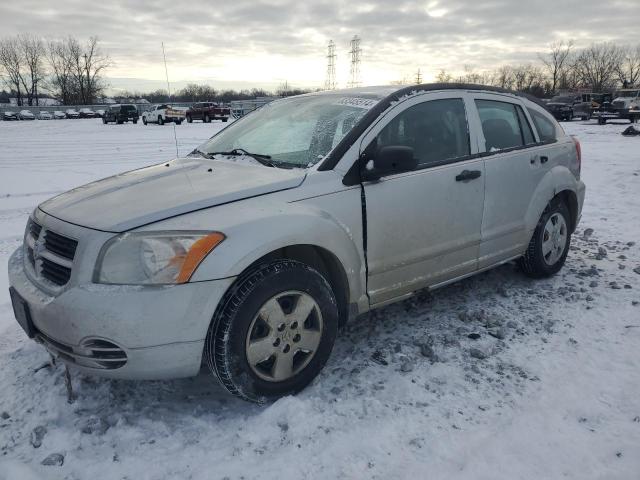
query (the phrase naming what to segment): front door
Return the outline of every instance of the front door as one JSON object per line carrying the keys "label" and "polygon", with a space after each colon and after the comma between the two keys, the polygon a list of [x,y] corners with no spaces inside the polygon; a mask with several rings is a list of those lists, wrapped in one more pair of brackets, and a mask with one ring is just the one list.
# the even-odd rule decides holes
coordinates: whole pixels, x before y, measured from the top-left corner
{"label": "front door", "polygon": [[471,273],[477,269],[477,263],[484,198],[484,162],[476,154],[477,148],[470,140],[466,111],[468,106],[463,95],[429,94],[410,99],[395,107],[363,140],[364,160],[380,146],[399,145],[412,147],[419,164],[414,171],[394,174],[373,182],[365,182],[368,274],[368,291],[372,305],[379,305],[409,294],[418,289]]}

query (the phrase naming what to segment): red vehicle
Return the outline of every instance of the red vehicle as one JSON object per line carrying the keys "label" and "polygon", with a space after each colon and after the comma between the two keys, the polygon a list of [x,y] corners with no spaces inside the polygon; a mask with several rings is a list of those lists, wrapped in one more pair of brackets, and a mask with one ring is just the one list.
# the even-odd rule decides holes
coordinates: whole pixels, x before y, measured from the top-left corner
{"label": "red vehicle", "polygon": [[191,123],[195,120],[201,120],[205,123],[209,123],[213,120],[220,120],[223,122],[227,122],[230,115],[230,108],[222,106],[216,103],[210,102],[201,102],[193,104],[187,111],[186,116],[187,122]]}

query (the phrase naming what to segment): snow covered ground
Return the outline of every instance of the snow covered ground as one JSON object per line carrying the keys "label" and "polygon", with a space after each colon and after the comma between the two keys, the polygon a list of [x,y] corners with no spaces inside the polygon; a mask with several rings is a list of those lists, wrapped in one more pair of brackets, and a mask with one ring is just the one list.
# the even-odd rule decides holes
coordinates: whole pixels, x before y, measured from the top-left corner
{"label": "snow covered ground", "polygon": [[[640,274],[633,271],[640,266],[640,139],[618,135],[626,126],[574,122],[563,126],[581,139],[587,196],[583,217],[565,268],[553,279],[532,282],[511,264],[435,292],[424,294],[362,317],[345,328],[322,375],[302,393],[261,408],[227,396],[206,373],[194,379],[165,382],[122,382],[74,375],[73,384],[79,398],[71,406],[66,400],[62,367],[43,367],[49,359],[43,348],[28,340],[13,319],[5,274],[0,275],[0,480],[37,478],[170,479],[432,478],[437,479],[640,479]],[[20,245],[27,216],[36,205],[53,194],[100,177],[174,157],[173,126],[109,125],[90,120],[0,123],[0,270],[5,272],[9,254]],[[185,124],[176,127],[182,155],[214,133],[222,124]],[[41,466],[41,461],[54,452],[64,456],[63,466]]]}

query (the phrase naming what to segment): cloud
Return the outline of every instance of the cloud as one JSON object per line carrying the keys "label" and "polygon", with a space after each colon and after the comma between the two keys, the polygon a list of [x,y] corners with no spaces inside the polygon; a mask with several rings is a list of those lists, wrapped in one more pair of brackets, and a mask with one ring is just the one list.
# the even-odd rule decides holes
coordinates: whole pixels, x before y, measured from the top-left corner
{"label": "cloud", "polygon": [[97,2],[85,0],[24,0],[0,3],[0,31],[4,36],[27,31],[49,37],[75,36],[81,39],[96,34],[101,40],[103,49],[116,62],[109,75],[120,79],[135,78],[140,82],[158,82],[164,78],[161,43],[165,42],[171,77],[177,82],[193,81],[262,86],[275,85],[287,79],[293,85],[320,86],[324,81],[326,44],[330,38],[336,42],[338,57],[338,82],[343,85],[347,82],[349,40],[356,33],[362,38],[362,76],[366,83],[383,83],[408,77],[420,67],[427,80],[443,68],[457,73],[467,64],[479,69],[494,68],[502,64],[532,61],[554,40],[573,38],[579,47],[600,41],[613,41],[623,44],[637,38],[640,10],[633,0],[565,0],[561,2],[549,0],[487,0],[369,1],[352,3],[336,0],[317,2],[293,0],[235,0],[200,1],[150,0]]}

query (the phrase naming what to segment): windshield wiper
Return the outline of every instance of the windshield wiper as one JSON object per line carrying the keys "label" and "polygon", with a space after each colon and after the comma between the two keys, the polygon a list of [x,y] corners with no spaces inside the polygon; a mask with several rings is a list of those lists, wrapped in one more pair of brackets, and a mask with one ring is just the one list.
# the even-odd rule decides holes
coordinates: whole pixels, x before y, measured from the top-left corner
{"label": "windshield wiper", "polygon": [[196,148],[188,154],[189,156],[193,155],[197,155],[201,156],[205,158],[209,158],[207,153],[206,153],[202,151],[197,148]]}
{"label": "windshield wiper", "polygon": [[270,155],[254,153],[251,153],[241,148],[235,148],[235,149],[225,152],[226,151],[212,152],[205,154],[207,158],[211,158],[216,155],[236,156],[240,156],[245,155],[250,157],[254,159],[260,163],[266,166],[272,167],[276,167],[275,163],[270,161],[271,157]]}

